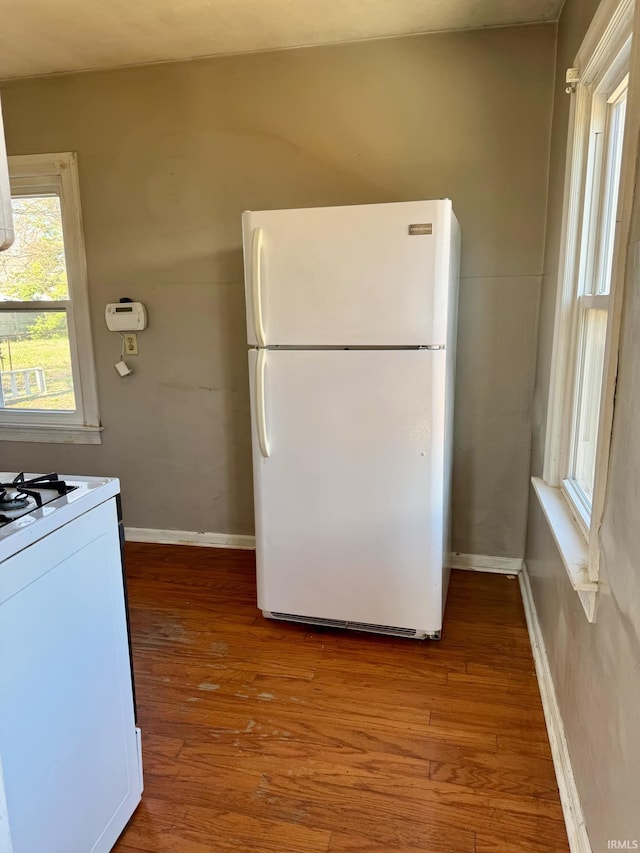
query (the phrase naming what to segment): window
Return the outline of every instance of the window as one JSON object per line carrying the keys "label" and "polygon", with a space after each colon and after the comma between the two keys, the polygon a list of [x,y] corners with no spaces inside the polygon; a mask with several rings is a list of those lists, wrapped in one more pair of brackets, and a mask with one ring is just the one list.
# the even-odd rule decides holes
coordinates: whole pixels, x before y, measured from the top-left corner
{"label": "window", "polygon": [[0,256],[0,439],[25,441],[99,443],[100,435],[93,354],[90,331],[86,271],[75,154],[57,154],[9,157],[9,168],[16,242]]}
{"label": "window", "polygon": [[607,333],[622,154],[622,146],[628,84],[628,51],[624,50],[622,60],[607,68],[602,80],[586,96],[591,102],[587,139],[587,156],[585,161],[583,214],[576,237],[578,262],[576,266],[574,288],[575,328],[569,373],[574,377],[569,397],[571,408],[566,437],[567,446],[566,475],[562,485],[583,529],[588,530],[591,524],[598,433]]}
{"label": "window", "polygon": [[[628,238],[630,199],[633,181],[625,179],[625,170],[632,168],[633,157],[623,151],[632,36],[633,0],[603,0],[581,47],[572,70],[580,76],[572,92],[565,183],[565,196],[551,382],[545,452],[544,481],[533,481],[575,589],[579,591],[588,614],[593,617],[593,600],[586,600],[597,591],[599,547],[598,530],[604,501],[617,360],[619,305]],[[564,500],[544,494],[550,485]],[[564,520],[551,517],[563,506]]]}

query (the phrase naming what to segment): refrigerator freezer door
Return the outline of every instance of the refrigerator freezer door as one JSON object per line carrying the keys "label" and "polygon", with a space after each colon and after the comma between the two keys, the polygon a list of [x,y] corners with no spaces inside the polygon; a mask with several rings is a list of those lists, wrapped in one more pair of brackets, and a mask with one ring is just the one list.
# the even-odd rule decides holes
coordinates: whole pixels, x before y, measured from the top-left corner
{"label": "refrigerator freezer door", "polygon": [[[441,629],[442,603],[442,570],[445,516],[442,505],[445,356],[444,351],[398,350],[249,351],[252,386],[253,443],[256,520],[258,607],[270,612],[435,632]],[[260,448],[268,444],[268,455]]]}
{"label": "refrigerator freezer door", "polygon": [[445,343],[447,320],[447,288],[452,219],[451,201],[440,200],[292,210],[247,212],[243,216],[243,232],[248,341],[251,346],[419,346]]}

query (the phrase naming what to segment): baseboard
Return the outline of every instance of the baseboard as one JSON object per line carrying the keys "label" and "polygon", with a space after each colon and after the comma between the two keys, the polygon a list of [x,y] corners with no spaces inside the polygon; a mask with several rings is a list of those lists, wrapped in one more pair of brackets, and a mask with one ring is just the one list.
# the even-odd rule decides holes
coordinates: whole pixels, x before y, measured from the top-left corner
{"label": "baseboard", "polygon": [[532,594],[527,567],[523,564],[519,579],[527,624],[550,744],[571,853],[592,853],[573,772],[562,720],[560,713],[542,634]]}
{"label": "baseboard", "polygon": [[484,555],[465,554],[454,552],[451,557],[451,568],[476,571],[505,574],[517,574],[521,571],[524,561],[520,558],[509,558]]}
{"label": "baseboard", "polygon": [[126,541],[160,544],[191,545],[207,547],[230,548],[236,549],[251,550],[255,549],[255,537],[248,535],[240,535],[204,532],[125,527],[125,537]]}
{"label": "baseboard", "polygon": [[[204,532],[125,527],[126,541],[157,544],[176,544],[251,550],[255,550],[255,536]],[[451,568],[505,574],[517,574],[522,570],[523,559],[452,553]]]}

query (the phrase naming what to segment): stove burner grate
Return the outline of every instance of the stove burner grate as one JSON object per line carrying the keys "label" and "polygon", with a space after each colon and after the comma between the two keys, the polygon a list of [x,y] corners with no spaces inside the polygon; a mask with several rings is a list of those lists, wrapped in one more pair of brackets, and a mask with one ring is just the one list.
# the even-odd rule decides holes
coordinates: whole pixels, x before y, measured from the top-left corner
{"label": "stove burner grate", "polygon": [[[37,507],[42,507],[43,502],[40,490],[54,491],[63,496],[78,487],[69,484],[59,478],[56,472],[27,479],[23,471],[15,477],[11,483],[0,482],[0,509],[9,510],[23,509],[29,506],[32,499]],[[5,523],[13,519],[3,515],[0,518],[0,523]]]}

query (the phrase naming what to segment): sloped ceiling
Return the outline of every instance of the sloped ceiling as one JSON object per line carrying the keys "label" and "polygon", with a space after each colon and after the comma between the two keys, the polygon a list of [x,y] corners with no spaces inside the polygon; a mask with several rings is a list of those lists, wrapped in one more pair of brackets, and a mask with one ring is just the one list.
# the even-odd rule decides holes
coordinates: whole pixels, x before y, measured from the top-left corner
{"label": "sloped ceiling", "polygon": [[305,46],[447,30],[469,29],[556,20],[563,0],[43,0],[2,0],[0,12],[0,79],[220,55]]}

